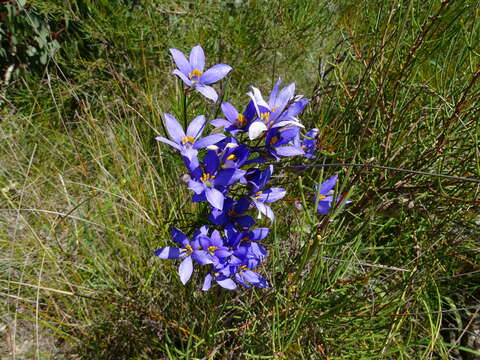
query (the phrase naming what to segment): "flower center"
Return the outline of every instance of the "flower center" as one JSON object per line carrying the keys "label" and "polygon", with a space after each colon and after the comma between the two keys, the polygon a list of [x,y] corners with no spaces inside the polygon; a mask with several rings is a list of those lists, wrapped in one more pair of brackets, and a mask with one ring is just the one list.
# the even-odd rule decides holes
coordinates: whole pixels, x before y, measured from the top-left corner
{"label": "flower center", "polygon": [[[194,69],[191,73],[188,73],[188,77],[192,80],[198,80],[199,77],[202,76],[203,72],[198,69]],[[197,78],[195,79],[192,78]]]}
{"label": "flower center", "polygon": [[191,245],[187,245],[186,244],[185,249],[188,253],[192,253],[193,251],[193,247],[192,249]]}
{"label": "flower center", "polygon": [[189,135],[186,135],[181,141],[182,145],[184,145],[188,143],[193,144],[195,142],[195,138]]}
{"label": "flower center", "polygon": [[254,199],[260,199],[262,196],[262,191],[259,191],[255,194]]}
{"label": "flower center", "polygon": [[211,182],[212,181],[215,179],[215,176],[208,173],[203,173],[200,179],[206,186],[211,187],[213,186]]}
{"label": "flower center", "polygon": [[301,149],[305,151],[306,150],[306,146],[305,145],[301,145]]}
{"label": "flower center", "polygon": [[245,237],[241,238],[241,241],[245,241],[246,242],[250,241],[249,237],[247,236],[243,236]]}
{"label": "flower center", "polygon": [[270,112],[264,112],[266,113],[262,113],[260,116],[261,119],[266,123],[268,123],[269,122]]}
{"label": "flower center", "polygon": [[273,145],[277,143],[279,139],[277,136],[273,136],[270,140],[270,144]]}
{"label": "flower center", "polygon": [[209,252],[213,255],[213,253],[219,248],[216,246],[212,246],[214,245],[210,246],[207,248]]}
{"label": "flower center", "polygon": [[318,199],[319,201],[324,199],[327,197],[321,194],[318,194]]}
{"label": "flower center", "polygon": [[235,122],[235,125],[239,128],[243,128],[246,124],[247,121],[244,115],[243,114],[239,114]]}
{"label": "flower center", "polygon": [[241,265],[239,268],[239,272],[241,272],[247,270],[248,270],[247,265]]}
{"label": "flower center", "polygon": [[237,158],[235,154],[231,154],[225,159],[228,160],[236,160]]}

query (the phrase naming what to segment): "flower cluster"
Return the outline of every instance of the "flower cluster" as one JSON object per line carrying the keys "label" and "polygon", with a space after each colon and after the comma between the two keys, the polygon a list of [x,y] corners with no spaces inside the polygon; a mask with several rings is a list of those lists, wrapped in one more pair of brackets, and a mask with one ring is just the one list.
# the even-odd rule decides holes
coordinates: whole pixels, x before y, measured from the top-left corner
{"label": "flower cluster", "polygon": [[[269,233],[269,228],[256,226],[256,221],[264,216],[273,222],[275,218],[271,205],[286,195],[285,189],[269,185],[274,168],[271,162],[294,156],[314,157],[318,129],[313,129],[302,135],[303,126],[297,116],[304,110],[309,100],[295,94],[295,83],[283,87],[279,79],[266,101],[258,88],[252,87],[245,108],[238,110],[230,102],[222,102],[221,107],[224,117],[215,119],[209,122],[216,129],[214,134],[203,136],[207,121],[203,114],[194,118],[185,130],[172,114],[164,114],[165,126],[169,138],[159,136],[155,139],[171,146],[180,153],[188,173],[187,179],[188,189],[192,191],[192,202],[206,202],[210,208],[208,219],[212,224],[201,226],[190,238],[177,228],[171,228],[172,240],[178,245],[164,247],[155,251],[156,256],[163,259],[182,259],[179,268],[180,281],[185,284],[192,276],[194,263],[206,266],[203,290],[208,290],[214,281],[223,288],[234,290],[238,284],[247,287],[268,287],[268,281],[254,270],[264,261],[268,254],[261,242]],[[197,91],[214,102],[218,99],[217,91],[210,85],[222,79],[233,69],[228,65],[218,64],[205,71],[205,57],[201,46],[194,46],[188,60],[182,52],[176,49],[169,49],[177,68],[173,72],[191,89]],[[333,198],[330,193],[336,183],[336,176],[323,183],[316,195],[319,213],[326,214],[331,207]],[[258,213],[256,220],[251,214],[251,209],[256,209]]]}

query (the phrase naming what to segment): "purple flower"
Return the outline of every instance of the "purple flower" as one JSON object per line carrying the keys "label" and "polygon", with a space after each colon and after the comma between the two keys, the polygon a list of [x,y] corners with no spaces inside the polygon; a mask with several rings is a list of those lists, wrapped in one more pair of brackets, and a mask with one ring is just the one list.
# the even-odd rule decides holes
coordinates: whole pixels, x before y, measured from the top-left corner
{"label": "purple flower", "polygon": [[262,135],[266,131],[272,128],[290,125],[300,127],[304,127],[296,117],[304,108],[308,102],[308,99],[294,97],[295,87],[293,82],[279,91],[281,80],[279,79],[271,92],[268,103],[263,98],[259,89],[252,87],[252,91],[248,93],[254,103],[257,112],[258,120],[252,122],[248,129],[250,141]]}
{"label": "purple flower", "polygon": [[204,158],[203,169],[199,166],[191,173],[192,178],[188,183],[188,188],[196,193],[193,198],[194,202],[207,200],[214,208],[216,208],[222,211],[225,197],[223,193],[225,187],[235,182],[246,173],[245,171],[233,168],[229,169],[223,169],[219,168],[220,162],[218,156],[214,150],[209,150]]}
{"label": "purple flower", "polygon": [[241,248],[245,250],[247,254],[249,254],[254,257],[262,259],[262,258],[266,257],[268,253],[263,246],[257,243],[262,240],[267,236],[269,232],[269,228],[258,228],[248,231],[238,231],[233,225],[229,224],[225,228],[225,232],[228,246],[235,249]]}
{"label": "purple flower", "polygon": [[248,215],[244,215],[248,210],[250,206],[250,201],[245,197],[240,198],[238,201],[235,201],[229,197],[226,197],[224,203],[223,209],[221,210],[213,208],[211,214],[208,218],[211,222],[217,225],[222,226],[226,226],[229,224],[234,224],[242,229],[248,229],[252,227],[255,222],[253,218]]}
{"label": "purple flower", "polygon": [[254,257],[250,255],[248,249],[241,246],[237,251],[235,251],[230,262],[229,270],[231,274],[234,274],[235,281],[248,288],[252,286],[263,288],[269,287],[267,280],[265,279],[259,274],[252,270],[255,268],[262,262],[263,258]]}
{"label": "purple flower", "polygon": [[177,120],[171,115],[165,112],[165,124],[166,130],[169,136],[173,141],[172,141],[161,136],[156,137],[156,140],[163,142],[171,146],[180,151],[181,154],[191,161],[197,156],[197,150],[216,143],[225,138],[225,135],[221,134],[215,134],[200,138],[204,129],[206,120],[205,121],[205,116],[201,115],[195,117],[188,127],[186,134],[183,129],[183,128]]}
{"label": "purple flower", "polygon": [[207,251],[214,264],[219,263],[223,263],[225,259],[229,257],[233,252],[225,245],[223,240],[220,234],[217,230],[214,230],[210,237],[204,236],[200,237],[200,243],[201,247]]}
{"label": "purple flower", "polygon": [[200,239],[205,236],[200,232],[193,236],[191,242],[185,234],[176,228],[171,228],[172,240],[176,241],[180,246],[180,248],[167,246],[167,247],[157,249],[154,253],[154,255],[162,259],[173,259],[182,258],[183,260],[180,265],[178,271],[181,281],[184,285],[190,278],[193,271],[193,260],[194,260],[203,265],[213,263],[207,251],[201,249]]}
{"label": "purple flower", "polygon": [[264,214],[266,216],[272,221],[274,221],[274,214],[271,208],[266,204],[269,203],[274,202],[279,200],[285,196],[286,192],[283,188],[272,188],[264,190],[264,188],[269,180],[273,172],[273,166],[271,165],[256,175],[253,180],[249,181],[252,186],[252,193],[250,194],[250,198],[252,202],[257,208],[259,212],[258,218],[260,218],[260,214]]}
{"label": "purple flower", "polygon": [[170,52],[178,68],[172,72],[179,77],[186,85],[193,88],[198,91],[207,98],[215,102],[218,100],[218,95],[214,88],[207,85],[217,82],[226,76],[232,69],[229,65],[223,64],[216,64],[204,72],[205,62],[205,56],[202,47],[198,45],[193,47],[188,60],[182,52],[171,47]]}
{"label": "purple flower", "polygon": [[316,150],[317,142],[317,138],[319,131],[317,128],[313,128],[305,134],[305,136],[300,141],[300,133],[297,134],[293,142],[294,146],[298,148],[299,147],[305,152],[304,156],[308,158],[314,158],[313,154]]}
{"label": "purple flower", "polygon": [[280,160],[280,156],[289,157],[287,156],[305,155],[304,150],[299,146],[295,146],[295,144],[290,145],[289,143],[299,134],[299,128],[294,126],[288,126],[281,128],[273,128],[268,131],[266,137],[265,148],[277,161]]}
{"label": "purple flower", "polygon": [[220,286],[226,289],[231,290],[235,290],[237,287],[234,281],[228,276],[222,273],[224,272],[228,272],[228,266],[225,266],[221,269],[215,269],[210,273],[205,276],[204,282],[202,288],[203,291],[207,291],[211,288],[212,280],[216,281]]}
{"label": "purple flower", "polygon": [[318,189],[318,185],[316,185],[316,190],[315,201],[318,201],[317,211],[322,214],[327,214],[330,210],[332,206],[333,196],[333,190],[335,186],[338,176],[336,173],[335,175],[326,180],[325,182],[320,185],[320,189]]}
{"label": "purple flower", "polygon": [[248,128],[251,122],[256,114],[256,110],[253,101],[250,101],[247,106],[245,111],[243,113],[239,113],[232,104],[226,102],[222,103],[221,107],[223,112],[226,119],[215,119],[210,122],[213,126],[218,127],[223,126],[225,130],[229,132],[233,135],[235,135],[240,132],[245,132]]}

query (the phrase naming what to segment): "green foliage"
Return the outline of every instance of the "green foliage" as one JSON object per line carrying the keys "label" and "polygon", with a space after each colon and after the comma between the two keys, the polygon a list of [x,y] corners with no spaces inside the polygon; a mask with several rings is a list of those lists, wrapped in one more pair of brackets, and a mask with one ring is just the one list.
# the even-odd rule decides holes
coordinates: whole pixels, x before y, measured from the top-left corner
{"label": "green foliage", "polygon": [[[6,107],[0,126],[0,288],[0,319],[9,329],[0,335],[31,346],[26,350],[18,346],[17,358],[53,358],[63,356],[87,359],[283,359],[390,359],[465,358],[480,351],[472,345],[479,299],[479,183],[402,172],[359,167],[321,167],[329,163],[362,163],[480,179],[478,103],[480,26],[478,1],[330,1],[326,0],[226,1],[137,1],[49,0],[34,2],[18,16],[23,44],[39,45],[28,32],[27,10],[61,34],[61,45],[49,68],[27,73],[5,90]],[[154,142],[155,135],[164,135],[161,118],[163,111],[175,111],[180,87],[170,75],[172,68],[168,47],[186,50],[197,44],[204,46],[209,64],[221,61],[234,65],[233,75],[221,85],[235,105],[244,104],[248,85],[255,84],[267,93],[278,76],[297,83],[300,92],[312,99],[302,121],[321,130],[321,149],[313,169],[292,172],[290,168],[275,171],[277,184],[288,188],[288,199],[274,208],[278,219],[265,244],[272,255],[263,272],[272,284],[271,289],[227,292],[217,288],[206,294],[198,290],[199,273],[184,288],[178,280],[176,264],[152,258],[152,251],[169,243],[168,226],[175,225],[189,232],[191,224],[205,219],[200,206],[189,202],[190,194],[181,183],[182,165],[169,149]],[[341,213],[326,219],[316,214],[312,202],[314,184],[335,172],[340,172],[339,192],[348,191],[353,202]],[[202,112],[212,119],[218,109],[194,98],[190,117]],[[0,354],[13,351],[0,345]]]}
{"label": "green foliage", "polygon": [[[44,68],[50,58],[54,56],[56,52],[60,47],[60,43],[52,36],[52,30],[47,18],[42,14],[37,11],[35,7],[28,3],[27,0],[20,0],[16,1],[8,1],[0,5],[0,61],[7,66],[13,65],[18,69],[22,68],[29,71],[34,71]],[[0,70],[2,73],[7,69],[2,66]]]}

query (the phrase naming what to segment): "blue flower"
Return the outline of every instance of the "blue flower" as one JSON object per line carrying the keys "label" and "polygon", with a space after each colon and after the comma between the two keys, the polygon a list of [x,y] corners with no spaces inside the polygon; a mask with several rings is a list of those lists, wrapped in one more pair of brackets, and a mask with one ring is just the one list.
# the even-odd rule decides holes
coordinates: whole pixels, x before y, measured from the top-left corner
{"label": "blue flower", "polygon": [[259,89],[252,87],[252,91],[248,93],[254,103],[257,113],[258,119],[252,122],[248,129],[250,141],[260,137],[266,131],[272,128],[287,126],[287,125],[301,127],[303,126],[296,117],[305,107],[308,102],[308,99],[299,98],[294,96],[295,88],[295,84],[292,83],[280,90],[281,80],[278,80],[270,95],[268,103],[264,100]]}
{"label": "blue flower", "polygon": [[218,156],[214,150],[209,150],[204,158],[203,169],[199,166],[191,173],[191,178],[188,183],[188,188],[196,193],[193,198],[194,203],[195,202],[207,200],[214,208],[222,210],[225,197],[223,193],[226,189],[227,186],[235,182],[246,173],[245,171],[233,168],[227,169],[223,169],[219,168],[220,162]]}
{"label": "blue flower", "polygon": [[271,165],[264,170],[257,173],[252,180],[249,181],[252,187],[252,190],[250,194],[250,199],[260,212],[258,216],[260,219],[260,214],[264,214],[266,216],[272,221],[274,221],[274,214],[271,208],[266,204],[273,202],[278,201],[286,195],[286,191],[282,188],[276,188],[264,189],[271,176],[273,172],[273,166]]}
{"label": "blue flower", "polygon": [[172,141],[161,136],[156,137],[156,140],[167,144],[180,151],[180,153],[190,161],[195,159],[198,152],[197,150],[209,146],[218,142],[225,138],[225,135],[221,134],[215,134],[200,138],[204,129],[206,120],[205,121],[205,116],[201,115],[195,117],[188,127],[186,134],[183,129],[183,128],[177,120],[172,115],[165,113],[165,127],[168,134]]}
{"label": "blue flower", "polygon": [[211,213],[208,218],[211,222],[217,225],[221,226],[225,226],[228,224],[232,224],[242,229],[248,229],[252,227],[255,223],[254,219],[250,216],[245,214],[248,210],[250,206],[250,201],[245,197],[240,198],[238,201],[234,201],[231,197],[226,197],[224,203],[223,209],[221,210],[213,208]]}
{"label": "blue flower", "polygon": [[176,228],[171,228],[172,240],[176,241],[180,246],[180,248],[167,246],[167,247],[157,249],[154,253],[154,255],[162,259],[173,259],[182,258],[183,260],[180,265],[178,271],[181,281],[184,285],[190,278],[193,271],[193,259],[202,265],[214,263],[207,251],[201,249],[200,239],[205,236],[201,232],[197,232],[191,240],[191,242],[185,234]]}
{"label": "blue flower", "polygon": [[335,186],[338,176],[336,173],[335,175],[326,180],[325,182],[320,185],[320,188],[318,188],[318,185],[315,185],[316,190],[315,195],[315,201],[318,201],[317,210],[320,214],[327,214],[330,210],[332,206],[333,198],[333,190]]}
{"label": "blue flower", "polygon": [[300,133],[298,133],[293,142],[295,147],[300,147],[304,152],[304,156],[308,158],[312,158],[316,157],[312,154],[316,151],[317,143],[317,138],[319,131],[317,128],[314,128],[310,130],[304,135],[303,139],[300,140]]}
{"label": "blue flower", "polygon": [[222,103],[221,107],[226,119],[215,119],[209,123],[216,127],[220,127],[223,126],[225,130],[229,132],[233,135],[241,132],[245,132],[248,128],[251,122],[254,118],[256,114],[256,110],[253,101],[250,101],[247,106],[243,113],[239,113],[232,104],[226,102]]}
{"label": "blue flower", "polygon": [[186,85],[193,88],[198,91],[207,98],[215,102],[218,100],[218,95],[214,88],[207,85],[217,82],[226,76],[232,69],[229,65],[223,64],[216,64],[204,72],[205,62],[204,50],[198,45],[193,47],[190,53],[189,61],[181,51],[180,51],[171,47],[170,52],[178,68],[172,72],[179,77]]}

